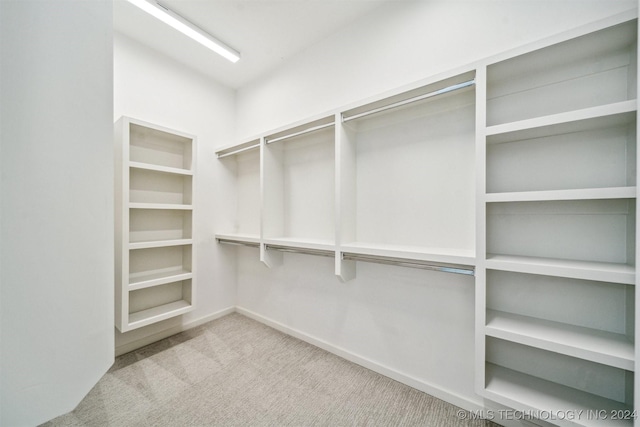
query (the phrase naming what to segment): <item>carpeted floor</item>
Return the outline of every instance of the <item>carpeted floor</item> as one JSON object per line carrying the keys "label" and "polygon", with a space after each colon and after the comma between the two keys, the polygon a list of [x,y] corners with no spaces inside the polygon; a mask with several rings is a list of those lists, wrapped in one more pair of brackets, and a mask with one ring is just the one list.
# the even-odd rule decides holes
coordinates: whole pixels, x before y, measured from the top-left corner
{"label": "carpeted floor", "polygon": [[117,358],[113,366],[74,411],[45,423],[44,426],[154,426],[431,426],[435,427],[492,426],[491,422],[462,420],[457,415],[459,408],[383,376],[238,314],[232,314]]}

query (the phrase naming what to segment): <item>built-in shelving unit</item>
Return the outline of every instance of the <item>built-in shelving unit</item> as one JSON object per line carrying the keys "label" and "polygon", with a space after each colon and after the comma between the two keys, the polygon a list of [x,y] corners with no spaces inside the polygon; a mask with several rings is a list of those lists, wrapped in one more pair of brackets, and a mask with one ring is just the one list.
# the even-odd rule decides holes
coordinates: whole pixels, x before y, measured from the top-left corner
{"label": "built-in shelving unit", "polygon": [[334,189],[335,129],[334,116],[328,116],[296,127],[268,135],[264,138],[262,171],[263,175],[262,189],[263,199],[262,238],[277,245],[284,240],[293,244],[333,246],[335,234],[334,217]]}
{"label": "built-in shelving unit", "polygon": [[633,11],[525,46],[357,104],[351,105],[219,150],[217,154],[230,173],[238,202],[232,227],[215,236],[219,242],[259,247],[261,260],[271,268],[282,262],[282,251],[335,257],[335,274],[345,282],[355,277],[357,262],[375,262],[476,276],[476,383],[479,396],[526,412],[585,410],[585,419],[553,419],[558,425],[634,425],[634,421],[590,416],[600,411],[633,410],[640,388],[635,381],[637,225],[637,92],[637,12]]}
{"label": "built-in shelving unit", "polygon": [[[486,74],[486,110],[480,110],[477,130],[478,200],[476,325],[478,393],[492,400],[522,411],[586,411],[578,420],[554,419],[559,425],[634,425],[635,318],[636,295],[637,103],[637,19],[626,16],[553,44],[541,43],[527,51],[486,65],[481,72]],[[628,411],[627,419],[614,420],[611,410]]]}
{"label": "built-in shelving unit", "polygon": [[116,232],[115,236],[116,256],[116,326],[122,333],[192,311],[194,304],[193,191],[195,156],[195,137],[123,116],[115,125],[116,167]]}
{"label": "built-in shelving unit", "polygon": [[338,194],[341,209],[339,237],[341,252],[404,258],[425,261],[474,264],[474,170],[468,166],[473,164],[475,103],[474,72],[468,72],[434,82],[416,89],[342,112],[343,124],[339,140],[341,178]]}
{"label": "built-in shelving unit", "polygon": [[[432,81],[403,92],[276,131],[252,140],[218,150],[217,155],[232,173],[239,207],[234,218],[235,229],[216,234],[217,241],[261,247],[261,260],[270,267],[281,263],[281,251],[295,251],[316,255],[326,255],[333,251],[336,261],[336,274],[345,281],[355,277],[355,259],[363,261],[376,257],[380,262],[422,266],[435,263],[465,265],[472,275],[474,260],[474,171],[466,166],[474,162],[474,117],[475,113],[474,72],[468,71]],[[254,156],[250,172],[240,167],[242,156]],[[453,171],[456,176],[444,187],[440,176]],[[246,212],[251,212],[253,227],[244,227]],[[249,181],[253,190],[252,194],[244,188]],[[401,188],[390,183],[405,182]],[[251,209],[240,208],[251,205]]]}
{"label": "built-in shelving unit", "polygon": [[225,170],[231,191],[227,199],[234,202],[230,203],[232,207],[232,218],[224,234],[224,240],[239,242],[245,241],[249,243],[260,242],[261,224],[261,178],[260,174],[261,138],[221,149],[215,152]]}

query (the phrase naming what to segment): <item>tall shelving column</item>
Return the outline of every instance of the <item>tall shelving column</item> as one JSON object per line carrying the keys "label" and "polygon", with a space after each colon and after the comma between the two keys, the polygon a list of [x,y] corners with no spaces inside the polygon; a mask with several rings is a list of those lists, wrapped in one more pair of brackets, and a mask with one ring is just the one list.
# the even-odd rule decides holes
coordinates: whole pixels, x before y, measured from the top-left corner
{"label": "tall shelving column", "polygon": [[193,195],[196,137],[126,117],[122,117],[115,125],[116,169],[116,232],[115,236],[116,258],[116,326],[122,333],[189,312],[194,306],[195,273],[193,235]]}
{"label": "tall shelving column", "polygon": [[[562,425],[634,425],[634,414],[636,241],[637,155],[637,21],[636,14],[616,17],[589,32],[487,65],[486,126],[478,125],[478,171],[482,175],[478,185],[478,210],[486,216],[478,226],[479,256],[487,255],[477,263],[477,323],[478,391],[485,397],[518,410],[557,415],[552,422]],[[557,416],[568,411],[583,411],[576,420]]]}

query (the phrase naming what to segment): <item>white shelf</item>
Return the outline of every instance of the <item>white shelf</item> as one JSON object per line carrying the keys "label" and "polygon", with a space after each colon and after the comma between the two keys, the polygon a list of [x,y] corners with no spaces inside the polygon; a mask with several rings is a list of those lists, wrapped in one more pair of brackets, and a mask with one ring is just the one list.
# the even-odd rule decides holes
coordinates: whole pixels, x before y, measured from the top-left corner
{"label": "white shelf", "polygon": [[[555,414],[564,414],[568,411],[573,411],[576,416],[582,411],[581,419],[572,420],[566,419],[556,419],[552,421],[562,426],[575,426],[576,424],[591,427],[632,426],[634,420],[611,420],[612,411],[618,411],[633,410],[633,408],[624,404],[579,390],[548,381],[489,363],[486,363],[486,384],[484,392],[485,397],[518,410],[535,412],[546,411]],[[595,417],[596,413],[604,413],[608,417]]]}
{"label": "white shelf", "polygon": [[260,139],[253,140],[241,143],[228,145],[220,148],[215,151],[216,157],[221,158],[231,156],[256,149],[259,149],[260,145]]}
{"label": "white shelf", "polygon": [[635,285],[635,267],[628,265],[622,264],[566,260],[546,258],[488,254],[485,268],[506,271],[545,275],[590,280],[609,282],[630,285]]}
{"label": "white shelf", "polygon": [[340,246],[340,251],[355,254],[408,259],[413,260],[474,266],[476,262],[475,258],[475,254],[473,250],[469,250],[446,248],[430,248],[413,246],[390,245],[359,242],[353,242]]}
{"label": "white shelf", "polygon": [[174,240],[166,240],[156,241],[140,242],[130,243],[129,248],[130,250],[150,248],[165,247],[172,246],[189,245],[193,244],[193,239],[176,239]]}
{"label": "white shelf", "polygon": [[487,310],[486,335],[571,356],[631,371],[634,371],[634,344],[624,335],[582,327],[494,310]]}
{"label": "white shelf", "polygon": [[149,209],[170,210],[193,210],[193,205],[168,204],[156,203],[129,203],[129,209]]}
{"label": "white shelf", "polygon": [[524,120],[486,127],[487,143],[502,143],[517,140],[539,138],[552,135],[577,132],[622,125],[631,123],[635,118],[637,104],[636,100],[629,100],[610,104]]}
{"label": "white shelf", "polygon": [[489,133],[498,132],[486,138],[486,193],[528,192],[534,191],[632,187],[636,185],[636,120],[635,101],[627,101],[622,103],[502,125],[486,129]]}
{"label": "white shelf", "polygon": [[[475,154],[475,91],[463,89],[366,116],[347,122],[339,133],[337,165],[340,179],[337,197],[341,209],[340,241],[351,247],[352,241],[365,248],[407,252],[407,259],[423,259],[437,261],[441,253],[448,254],[452,250],[439,248],[473,248],[475,187],[474,164]],[[393,97],[349,110],[344,113],[345,118],[357,117],[368,110],[373,111],[409,98],[473,79],[476,72],[469,72],[427,85],[405,94]],[[460,262],[456,254],[445,262]],[[378,256],[403,257],[403,254],[386,254]]]}
{"label": "white shelf", "polygon": [[179,281],[190,279],[192,279],[193,276],[192,272],[182,268],[175,269],[150,272],[145,272],[141,274],[130,274],[129,285],[129,290],[131,291]]}
{"label": "white shelf", "polygon": [[636,186],[630,186],[626,187],[602,188],[575,189],[538,191],[507,192],[501,193],[487,193],[484,200],[489,203],[496,202],[512,202],[535,201],[583,200],[615,199],[636,198],[637,190]]}
{"label": "white shelf", "polygon": [[127,332],[190,311],[194,303],[196,271],[193,240],[193,185],[195,181],[196,157],[196,137],[190,135],[127,117],[121,117],[115,125],[114,134],[116,154],[115,159],[115,242],[115,324],[120,332]]}
{"label": "white shelf", "polygon": [[139,162],[135,162],[131,161],[128,165],[132,168],[141,169],[159,172],[175,174],[192,176],[193,172],[190,170],[177,168],[158,165]]}
{"label": "white shelf", "polygon": [[262,181],[262,237],[270,239],[278,239],[284,237],[291,237],[301,241],[329,240],[335,238],[335,142],[334,115],[265,136],[265,147],[262,154],[261,173]]}
{"label": "white shelf", "polygon": [[214,238],[219,239],[228,240],[233,242],[240,243],[260,244],[261,240],[259,235],[240,234],[228,233],[223,234],[219,233],[216,233]]}
{"label": "white shelf", "polygon": [[308,239],[286,238],[271,238],[267,239],[264,239],[264,243],[268,245],[274,245],[290,247],[290,248],[305,249],[319,250],[328,251],[335,251],[336,248],[334,243],[330,241],[326,240],[318,239]]}
{"label": "white shelf", "polygon": [[495,125],[559,113],[575,111],[634,99],[637,93],[634,81],[636,77],[637,27],[635,20],[625,22],[514,57],[489,65],[487,69],[487,123]]}
{"label": "white shelf", "polygon": [[139,169],[135,168],[130,170],[129,179],[128,199],[126,200],[130,203],[145,203],[179,205],[192,205],[192,199],[193,175],[160,172],[150,169]]}
{"label": "white shelf", "polygon": [[173,302],[137,312],[129,314],[129,328],[132,329],[137,328],[151,324],[183,314],[193,310],[193,305],[187,301],[183,300]]}

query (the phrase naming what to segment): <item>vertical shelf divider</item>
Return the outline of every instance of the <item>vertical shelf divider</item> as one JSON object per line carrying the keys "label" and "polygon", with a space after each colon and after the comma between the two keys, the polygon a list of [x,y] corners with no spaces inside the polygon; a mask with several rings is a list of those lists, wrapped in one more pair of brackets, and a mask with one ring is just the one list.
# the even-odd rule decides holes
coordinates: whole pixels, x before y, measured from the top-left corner
{"label": "vertical shelf divider", "polygon": [[356,146],[347,124],[343,122],[341,113],[337,113],[335,119],[336,166],[335,170],[336,176],[335,184],[336,192],[336,255],[335,260],[336,276],[343,282],[348,282],[356,277],[356,262],[342,259],[341,245],[355,241],[356,199]]}
{"label": "vertical shelf divider", "polygon": [[264,263],[267,267],[272,268],[281,265],[283,261],[283,254],[278,251],[268,251],[264,240],[270,237],[283,235],[284,228],[283,189],[283,182],[284,178],[282,169],[283,153],[282,145],[276,143],[268,145],[265,138],[261,136],[260,141],[260,159],[261,164],[260,171],[261,177],[260,181],[261,189],[261,230],[260,261]]}
{"label": "vertical shelf divider", "polygon": [[475,302],[475,389],[480,395],[485,385],[485,355],[486,293],[486,212],[485,196],[486,188],[486,140],[487,66],[481,66],[476,69],[476,161],[475,165],[476,171],[475,177],[476,183],[476,221],[475,225],[476,231],[476,237]]}
{"label": "vertical shelf divider", "polygon": [[[640,251],[637,250],[640,246],[640,232],[636,229],[634,242],[636,250],[634,264],[636,268],[635,281],[635,287],[634,309],[635,319],[633,319],[635,351],[635,366],[640,368],[640,351],[638,351],[638,343],[640,343],[640,315],[637,314],[640,307],[640,292],[638,291],[640,284],[640,276],[637,269],[640,264]],[[640,86],[638,83],[638,78],[640,74],[638,70],[638,48],[637,44],[640,39],[640,25],[638,25],[636,36],[635,63],[636,64],[635,95],[636,103],[640,98]],[[640,408],[640,378],[636,376],[633,383],[634,407],[636,411]],[[640,226],[640,206],[638,206],[638,202],[640,195],[640,183],[636,182],[636,211],[635,213],[636,227]],[[638,120],[638,113],[636,109],[636,143],[640,132],[640,120]],[[635,159],[637,169],[640,164],[640,151],[636,144],[636,154]],[[634,425],[640,425],[640,421],[636,420]],[[636,169],[636,179],[638,175],[638,171]]]}

